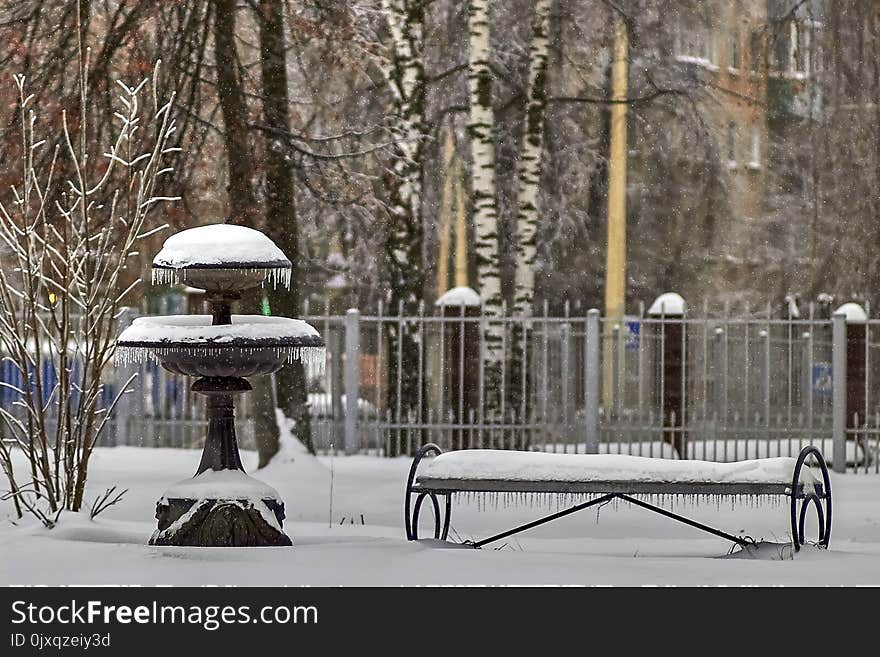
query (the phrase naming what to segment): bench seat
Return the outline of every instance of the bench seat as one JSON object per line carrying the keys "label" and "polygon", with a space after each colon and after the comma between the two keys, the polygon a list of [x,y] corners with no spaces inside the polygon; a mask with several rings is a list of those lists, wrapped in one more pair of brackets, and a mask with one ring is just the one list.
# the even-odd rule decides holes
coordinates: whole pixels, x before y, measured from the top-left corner
{"label": "bench seat", "polygon": [[[406,536],[411,541],[419,538],[419,514],[424,501],[430,501],[434,517],[434,539],[446,540],[449,532],[453,498],[458,494],[578,494],[594,496],[571,507],[482,540],[466,542],[476,548],[578,511],[619,499],[744,546],[754,542],[752,537],[732,534],[655,505],[642,496],[733,497],[787,496],[790,501],[790,521],[792,542],[796,552],[805,542],[805,516],[810,507],[814,507],[818,522],[818,546],[827,547],[831,531],[831,486],[827,465],[819,449],[812,445],[803,446],[797,458],[781,457],[746,460],[728,463],[694,460],[680,460],[610,454],[555,454],[543,452],[483,449],[461,450],[445,453],[435,444],[429,443],[420,447],[414,457],[407,481],[404,508]],[[435,455],[419,469],[424,457]],[[445,512],[441,513],[440,499],[445,499]]]}
{"label": "bench seat", "polygon": [[[796,463],[796,458],[783,457],[749,460],[727,463],[691,460],[678,460],[611,454],[556,454],[539,452],[475,449],[443,453],[424,465],[415,480],[413,490],[441,494],[453,492],[599,494],[603,493],[689,495],[790,495],[792,476]],[[822,484],[805,468],[800,479],[803,490],[796,493],[816,491],[821,497]]]}

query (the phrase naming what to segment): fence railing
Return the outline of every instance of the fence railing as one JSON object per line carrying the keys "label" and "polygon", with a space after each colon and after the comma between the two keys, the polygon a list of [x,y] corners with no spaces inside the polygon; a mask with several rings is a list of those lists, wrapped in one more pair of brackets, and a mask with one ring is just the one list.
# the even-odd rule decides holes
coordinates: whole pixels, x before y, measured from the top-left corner
{"label": "fence railing", "polygon": [[[445,447],[502,447],[567,452],[601,452],[728,461],[759,457],[796,455],[804,444],[818,444],[837,469],[880,472],[880,400],[871,390],[880,373],[880,319],[848,324],[845,318],[774,319],[767,317],[695,317],[633,316],[620,321],[600,318],[597,310],[581,316],[495,317],[448,306],[431,314],[376,313],[364,315],[352,310],[346,315],[308,314],[304,316],[328,337],[325,410],[311,421],[317,448],[388,454],[407,453],[427,440]],[[487,350],[494,339],[494,357],[506,366],[490,377]],[[412,337],[415,347],[408,352],[400,346],[402,336]],[[356,412],[347,405],[348,398],[359,400]],[[407,395],[406,376],[414,379]],[[519,387],[518,394],[510,395],[511,384]]]}
{"label": "fence railing", "polygon": [[[595,452],[728,461],[759,457],[796,455],[803,444],[818,444],[838,471],[880,472],[880,399],[871,389],[880,374],[880,319],[848,324],[843,315],[828,319],[773,319],[766,317],[633,316],[618,320],[603,318],[594,310],[582,315],[519,317],[486,315],[479,307],[444,307],[411,315],[387,312],[380,306],[375,313],[312,314],[307,307],[301,317],[315,326],[328,343],[325,372],[309,372],[312,437],[316,449],[391,455],[408,453],[428,441],[445,448],[495,447],[563,452]],[[134,373],[133,390],[118,406],[104,444],[200,447],[205,433],[204,400],[190,391],[190,381],[148,362],[108,371],[105,393],[108,399]],[[246,395],[237,398],[240,442],[244,448],[253,447],[253,421]],[[6,363],[0,369],[2,380],[20,387],[15,370]],[[0,387],[0,405],[13,410],[12,390]]]}

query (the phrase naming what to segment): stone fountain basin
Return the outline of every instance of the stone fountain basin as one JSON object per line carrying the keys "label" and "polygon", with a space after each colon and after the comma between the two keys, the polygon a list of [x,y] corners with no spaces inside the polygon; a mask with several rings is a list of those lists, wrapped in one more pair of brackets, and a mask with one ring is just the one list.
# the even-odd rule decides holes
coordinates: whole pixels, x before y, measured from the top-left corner
{"label": "stone fountain basin", "polygon": [[153,283],[182,283],[211,292],[235,293],[270,282],[273,286],[281,284],[289,288],[291,268],[291,263],[271,239],[261,232],[244,226],[216,223],[184,230],[169,237],[153,261]]}
{"label": "stone fountain basin", "polygon": [[153,265],[152,276],[154,283],[184,283],[192,287],[215,293],[237,293],[260,286],[268,281],[274,284],[286,281],[289,276],[290,264],[287,260],[275,263],[243,263],[239,265],[221,266],[205,265],[180,268]]}
{"label": "stone fountain basin", "polygon": [[151,356],[157,359],[165,369],[177,374],[198,377],[232,376],[244,377],[274,373],[287,362],[299,359],[323,358],[323,340],[314,328],[303,320],[255,315],[232,315],[232,324],[212,325],[211,315],[141,316],[121,333],[117,342],[117,359],[123,363],[141,360]]}
{"label": "stone fountain basin", "polygon": [[246,377],[270,374],[279,371],[289,358],[284,354],[272,349],[261,349],[242,351],[231,346],[216,348],[201,354],[182,349],[164,348],[155,352],[155,356],[164,369],[176,374],[195,377]]}

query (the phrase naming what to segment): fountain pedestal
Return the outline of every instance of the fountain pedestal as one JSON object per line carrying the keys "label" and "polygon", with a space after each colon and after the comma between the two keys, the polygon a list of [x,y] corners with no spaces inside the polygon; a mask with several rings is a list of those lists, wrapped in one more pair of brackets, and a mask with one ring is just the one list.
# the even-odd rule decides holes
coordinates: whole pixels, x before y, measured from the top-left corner
{"label": "fountain pedestal", "polygon": [[212,315],[137,318],[117,339],[118,353],[123,361],[152,356],[170,372],[198,377],[190,389],[207,397],[208,430],[201,460],[194,477],[170,487],[157,503],[158,528],[149,541],[153,545],[223,547],[230,546],[289,546],[293,544],[282,528],[286,508],[276,490],[244,473],[235,432],[233,396],[252,390],[245,377],[275,373],[289,360],[308,359],[323,365],[323,342],[312,326],[295,319],[231,314],[231,305],[241,291],[267,282],[289,282],[290,263],[266,236],[247,228],[219,224],[184,231],[168,239],[153,263],[154,281],[185,282],[205,289]]}
{"label": "fountain pedestal", "polygon": [[236,377],[204,377],[197,380],[191,387],[192,391],[207,396],[206,416],[208,420],[208,430],[201,460],[196,476],[208,470],[236,469],[244,471],[238,448],[235,428],[233,394],[246,392],[252,389],[250,385],[245,379]]}

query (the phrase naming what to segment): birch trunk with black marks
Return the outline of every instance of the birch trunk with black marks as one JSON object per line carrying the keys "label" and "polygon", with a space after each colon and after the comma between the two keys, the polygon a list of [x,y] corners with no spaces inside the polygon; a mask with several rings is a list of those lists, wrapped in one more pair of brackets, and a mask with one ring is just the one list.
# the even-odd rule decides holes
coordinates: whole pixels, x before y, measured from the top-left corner
{"label": "birch trunk with black marks", "polygon": [[[387,229],[385,251],[389,280],[388,300],[390,314],[396,314],[401,307],[406,314],[415,314],[425,289],[425,271],[423,265],[424,231],[422,213],[422,161],[427,132],[425,120],[425,83],[422,56],[422,44],[424,28],[424,3],[420,0],[382,0],[392,39],[392,55],[384,74],[396,106],[398,138],[393,149],[390,185],[390,224]],[[391,323],[388,328],[388,408],[395,420],[405,421],[414,413],[422,413],[418,405],[420,383],[417,368],[403,365],[417,362],[419,357],[418,325],[406,326]],[[403,443],[401,434],[392,436],[387,447],[389,456],[398,455]]]}
{"label": "birch trunk with black marks", "polygon": [[[468,77],[470,110],[468,129],[471,141],[472,169],[471,180],[473,221],[475,230],[475,256],[477,268],[477,283],[485,315],[494,318],[503,314],[499,252],[499,230],[496,197],[493,93],[492,72],[490,68],[490,41],[489,0],[470,0],[468,21],[469,41]],[[483,330],[483,359],[485,395],[484,403],[491,414],[499,404],[501,394],[500,383],[503,356],[502,352],[504,325],[499,322],[486,321]]]}
{"label": "birch trunk with black marks", "polygon": [[536,234],[539,221],[538,206],[542,167],[547,64],[549,47],[549,18],[552,0],[537,0],[535,7],[534,26],[529,48],[529,57],[526,118],[526,123],[518,169],[517,218],[517,255],[515,275],[515,314],[527,316],[531,315],[534,292],[534,265],[536,249]]}
{"label": "birch trunk with black marks", "polygon": [[[537,0],[532,17],[532,31],[529,40],[529,57],[525,92],[526,104],[526,123],[519,151],[517,174],[517,192],[516,257],[514,283],[514,314],[523,317],[531,316],[534,296],[534,265],[536,249],[536,235],[539,219],[538,211],[544,140],[544,118],[546,102],[546,79],[549,43],[549,18],[552,0]],[[531,411],[529,407],[531,382],[527,345],[528,337],[522,322],[512,323],[509,340],[511,354],[505,361],[507,387],[505,400],[508,407],[521,417],[527,416]]]}
{"label": "birch trunk with black marks", "polygon": [[473,218],[476,231],[476,253],[480,293],[487,313],[499,315],[501,297],[498,240],[498,221],[496,203],[494,129],[494,113],[492,105],[492,73],[489,66],[490,48],[490,29],[488,11],[488,0],[471,0],[469,8],[469,69],[468,74],[470,101],[470,118],[468,128],[470,134],[473,168],[472,174]]}

